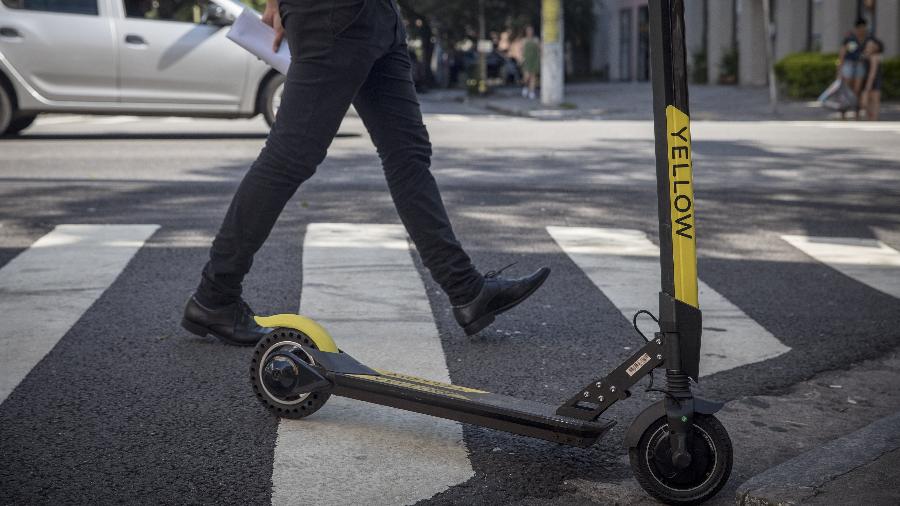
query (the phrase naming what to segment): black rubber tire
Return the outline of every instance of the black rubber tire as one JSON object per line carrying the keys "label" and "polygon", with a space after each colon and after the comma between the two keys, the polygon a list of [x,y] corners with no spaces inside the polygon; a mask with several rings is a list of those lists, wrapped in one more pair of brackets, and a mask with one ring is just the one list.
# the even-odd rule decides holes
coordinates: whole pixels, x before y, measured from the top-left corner
{"label": "black rubber tire", "polygon": [[[655,498],[667,504],[680,505],[700,504],[715,495],[726,483],[731,473],[733,458],[733,450],[731,440],[724,426],[712,415],[696,414],[693,421],[694,428],[692,454],[694,461],[689,469],[666,476],[666,450],[671,448],[668,442],[668,425],[666,417],[659,418],[645,430],[637,447],[629,451],[631,466],[636,479],[643,489]],[[663,459],[658,458],[660,454],[665,455]]]}
{"label": "black rubber tire", "polygon": [[0,136],[8,135],[7,132],[12,121],[15,113],[11,96],[5,86],[0,81]]}
{"label": "black rubber tire", "polygon": [[5,135],[15,135],[19,133],[27,128],[34,122],[37,117],[36,113],[35,115],[20,116],[12,120],[9,124],[6,130]]}
{"label": "black rubber tire", "polygon": [[259,97],[259,109],[262,113],[270,129],[275,122],[276,114],[273,104],[277,90],[284,84],[286,77],[280,73],[276,73],[267,81],[262,90]]}
{"label": "black rubber tire", "polygon": [[269,394],[262,384],[260,371],[263,366],[262,359],[273,346],[283,341],[287,341],[297,344],[302,348],[317,349],[315,343],[303,333],[293,329],[277,328],[264,337],[257,345],[254,351],[250,368],[251,382],[255,395],[266,408],[278,417],[294,419],[304,418],[318,411],[327,401],[331,397],[329,392],[311,392],[301,403],[287,403],[280,399]]}

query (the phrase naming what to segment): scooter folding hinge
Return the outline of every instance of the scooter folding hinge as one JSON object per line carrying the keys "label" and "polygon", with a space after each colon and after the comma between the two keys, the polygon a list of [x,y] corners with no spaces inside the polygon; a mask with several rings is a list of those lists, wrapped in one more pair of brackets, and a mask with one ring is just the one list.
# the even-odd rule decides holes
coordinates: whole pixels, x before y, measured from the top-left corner
{"label": "scooter folding hinge", "polygon": [[613,404],[618,401],[627,398],[630,394],[629,389],[638,381],[653,370],[664,363],[664,340],[658,335],[653,339],[649,341],[628,359],[607,375],[587,385],[578,393],[557,409],[556,414],[584,420],[591,420],[598,417]]}
{"label": "scooter folding hinge", "polygon": [[264,367],[262,380],[264,384],[272,393],[279,394],[284,397],[305,393],[331,389],[333,385],[318,369],[293,353],[286,351],[273,353],[267,360],[271,367]]}

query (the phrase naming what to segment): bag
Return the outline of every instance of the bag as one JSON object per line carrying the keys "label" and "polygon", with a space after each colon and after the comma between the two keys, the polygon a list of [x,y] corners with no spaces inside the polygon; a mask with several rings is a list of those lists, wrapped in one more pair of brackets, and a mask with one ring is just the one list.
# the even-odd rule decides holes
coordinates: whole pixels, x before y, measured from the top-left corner
{"label": "bag", "polygon": [[851,110],[855,110],[857,106],[857,97],[850,88],[846,85],[842,79],[837,79],[818,97],[818,101],[825,108],[837,111],[844,112]]}

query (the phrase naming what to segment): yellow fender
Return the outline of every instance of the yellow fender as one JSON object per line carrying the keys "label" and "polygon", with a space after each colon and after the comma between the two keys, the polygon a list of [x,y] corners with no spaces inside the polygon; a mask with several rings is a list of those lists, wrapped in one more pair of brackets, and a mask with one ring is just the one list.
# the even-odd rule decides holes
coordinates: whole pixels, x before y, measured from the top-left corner
{"label": "yellow fender", "polygon": [[263,327],[274,328],[288,328],[298,330],[310,338],[315,344],[318,349],[323,352],[338,353],[339,351],[333,339],[324,327],[312,319],[296,314],[279,314],[265,317],[259,316],[255,316],[256,323]]}

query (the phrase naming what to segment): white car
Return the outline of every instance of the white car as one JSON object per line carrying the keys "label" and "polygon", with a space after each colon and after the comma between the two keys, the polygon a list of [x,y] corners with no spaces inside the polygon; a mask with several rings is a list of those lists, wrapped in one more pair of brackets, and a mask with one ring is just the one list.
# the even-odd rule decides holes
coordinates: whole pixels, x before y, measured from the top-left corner
{"label": "white car", "polygon": [[235,118],[263,114],[271,126],[280,101],[285,77],[226,38],[227,27],[246,6],[235,0],[0,0],[0,135],[13,135],[28,127],[39,113],[162,115]]}

